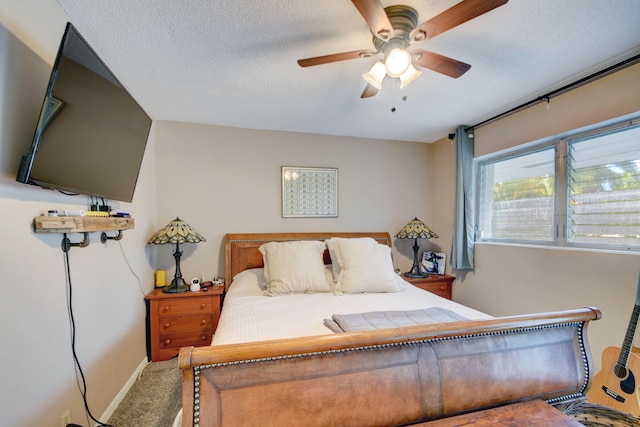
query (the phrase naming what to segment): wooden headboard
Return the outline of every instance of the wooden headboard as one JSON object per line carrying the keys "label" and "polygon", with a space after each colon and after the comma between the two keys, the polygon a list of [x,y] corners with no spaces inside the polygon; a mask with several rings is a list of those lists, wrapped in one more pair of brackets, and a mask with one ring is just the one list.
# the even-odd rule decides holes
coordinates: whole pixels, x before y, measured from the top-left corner
{"label": "wooden headboard", "polygon": [[[351,238],[366,237],[370,237],[385,245],[392,246],[391,238],[388,232],[318,232],[314,233],[263,233],[241,234],[227,234],[225,237],[225,286],[227,290],[233,278],[239,273],[247,269],[264,267],[262,255],[258,249],[262,244],[274,241],[313,240],[318,240],[323,241],[332,237]],[[325,265],[331,262],[327,251],[325,251]]]}

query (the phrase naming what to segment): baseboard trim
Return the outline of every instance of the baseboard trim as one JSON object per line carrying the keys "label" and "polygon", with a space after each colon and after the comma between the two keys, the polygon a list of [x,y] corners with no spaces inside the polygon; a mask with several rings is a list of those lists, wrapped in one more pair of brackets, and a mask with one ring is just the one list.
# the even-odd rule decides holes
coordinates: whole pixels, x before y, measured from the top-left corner
{"label": "baseboard trim", "polygon": [[[106,423],[124,398],[127,393],[136,381],[144,368],[150,363],[145,356],[140,363],[136,369],[117,395],[115,397],[109,406],[105,410],[99,419]],[[95,424],[94,427],[97,427],[101,424]]]}

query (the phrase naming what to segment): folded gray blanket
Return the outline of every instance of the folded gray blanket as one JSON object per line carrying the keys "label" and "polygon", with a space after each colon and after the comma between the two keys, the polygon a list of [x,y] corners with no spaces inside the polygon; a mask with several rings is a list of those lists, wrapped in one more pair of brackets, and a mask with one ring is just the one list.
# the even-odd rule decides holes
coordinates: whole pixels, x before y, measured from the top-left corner
{"label": "folded gray blanket", "polygon": [[347,332],[361,331],[427,324],[449,322],[464,320],[469,320],[450,310],[437,307],[406,311],[383,311],[349,314],[334,314],[331,319],[324,319],[324,324],[336,333]]}

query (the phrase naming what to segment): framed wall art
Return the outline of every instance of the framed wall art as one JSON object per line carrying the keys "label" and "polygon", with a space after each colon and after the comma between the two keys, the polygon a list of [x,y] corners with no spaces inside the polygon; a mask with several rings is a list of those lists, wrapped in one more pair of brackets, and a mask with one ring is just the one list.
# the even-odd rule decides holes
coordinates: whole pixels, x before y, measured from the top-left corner
{"label": "framed wall art", "polygon": [[338,168],[292,167],[282,167],[282,214],[283,218],[296,217],[338,217]]}
{"label": "framed wall art", "polygon": [[423,272],[427,273],[443,275],[445,274],[446,253],[442,252],[436,252],[424,251],[423,255],[421,268]]}

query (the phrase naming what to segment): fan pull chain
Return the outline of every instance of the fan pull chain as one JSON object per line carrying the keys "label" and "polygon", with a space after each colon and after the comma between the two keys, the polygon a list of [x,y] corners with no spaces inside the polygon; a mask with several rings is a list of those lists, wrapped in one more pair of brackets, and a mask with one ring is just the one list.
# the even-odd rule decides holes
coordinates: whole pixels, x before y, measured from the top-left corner
{"label": "fan pull chain", "polygon": [[[397,91],[396,84],[396,80],[398,80],[394,78],[393,81],[393,93],[392,98],[395,100],[398,93]],[[391,111],[393,113],[395,113],[397,109],[396,108],[395,106],[392,106]],[[407,100],[407,95],[401,97],[402,102]]]}
{"label": "fan pull chain", "polygon": [[[396,85],[396,78],[393,78],[392,81],[393,85],[392,92],[392,98],[394,101],[395,102],[397,90]],[[393,105],[390,112],[395,113],[396,109],[395,105],[394,107]]]}

